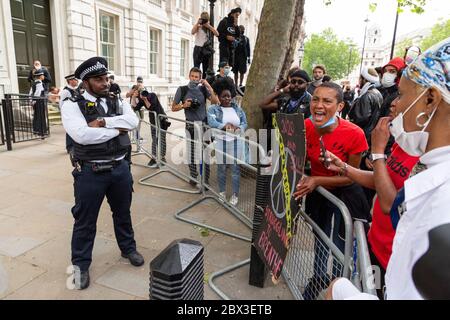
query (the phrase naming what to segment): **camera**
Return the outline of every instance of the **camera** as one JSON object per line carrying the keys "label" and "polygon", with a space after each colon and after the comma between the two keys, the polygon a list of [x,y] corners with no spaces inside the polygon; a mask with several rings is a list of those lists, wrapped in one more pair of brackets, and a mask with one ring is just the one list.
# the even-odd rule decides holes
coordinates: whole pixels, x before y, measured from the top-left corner
{"label": "camera", "polygon": [[192,99],[191,106],[191,108],[196,108],[200,107],[201,104],[199,100],[197,99]]}
{"label": "camera", "polygon": [[148,93],[147,89],[143,88],[139,90],[139,94],[143,96],[144,97],[148,97],[149,95],[149,91]]}
{"label": "camera", "polygon": [[206,19],[200,19],[200,24],[202,25],[207,23],[209,21]]}

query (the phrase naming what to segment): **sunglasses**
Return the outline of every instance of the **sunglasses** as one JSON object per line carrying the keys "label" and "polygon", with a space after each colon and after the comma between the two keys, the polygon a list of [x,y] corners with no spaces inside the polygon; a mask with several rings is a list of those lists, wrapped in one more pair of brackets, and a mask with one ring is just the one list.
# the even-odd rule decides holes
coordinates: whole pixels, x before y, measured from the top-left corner
{"label": "sunglasses", "polygon": [[298,84],[301,85],[306,83],[305,81],[301,80],[294,80],[294,79],[290,81],[290,84],[294,85]]}

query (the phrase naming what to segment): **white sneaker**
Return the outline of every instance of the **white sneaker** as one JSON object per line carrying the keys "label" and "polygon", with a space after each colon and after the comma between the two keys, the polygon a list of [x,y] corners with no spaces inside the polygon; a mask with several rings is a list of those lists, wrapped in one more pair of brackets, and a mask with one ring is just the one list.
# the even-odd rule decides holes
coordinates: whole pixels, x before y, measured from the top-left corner
{"label": "white sneaker", "polygon": [[236,194],[235,195],[234,193],[230,199],[230,203],[232,206],[236,206],[237,205],[239,200]]}
{"label": "white sneaker", "polygon": [[226,199],[226,192],[222,192],[218,194],[220,195],[219,196],[220,200],[225,201]]}

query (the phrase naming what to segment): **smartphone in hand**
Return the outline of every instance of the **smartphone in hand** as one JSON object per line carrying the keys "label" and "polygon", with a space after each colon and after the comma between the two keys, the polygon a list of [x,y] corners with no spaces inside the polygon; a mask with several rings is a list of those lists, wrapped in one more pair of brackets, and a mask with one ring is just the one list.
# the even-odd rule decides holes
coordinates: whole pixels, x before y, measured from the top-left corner
{"label": "smartphone in hand", "polygon": [[324,160],[323,163],[326,168],[329,168],[331,164],[331,160],[330,159],[326,157],[326,151],[323,140],[323,139],[322,135],[319,139],[320,142],[321,156]]}

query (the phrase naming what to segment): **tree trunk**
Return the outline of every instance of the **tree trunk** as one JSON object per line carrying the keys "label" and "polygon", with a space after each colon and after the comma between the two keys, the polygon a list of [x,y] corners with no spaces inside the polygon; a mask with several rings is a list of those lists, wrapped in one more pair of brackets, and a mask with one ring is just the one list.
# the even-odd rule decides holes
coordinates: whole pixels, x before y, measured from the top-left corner
{"label": "tree trunk", "polygon": [[254,55],[252,64],[246,84],[245,96],[243,102],[243,107],[246,112],[249,124],[249,128],[260,129],[263,123],[263,117],[259,105],[263,98],[271,92],[275,86],[281,73],[285,74],[292,64],[293,58],[299,38],[303,15],[304,4],[305,0],[284,0],[281,6],[279,0],[265,0],[261,15],[257,39],[254,51]]}
{"label": "tree trunk", "polygon": [[279,79],[285,79],[289,70],[293,64],[294,60],[294,55],[301,40],[302,43],[305,36],[304,31],[302,29],[305,0],[297,0],[295,11],[295,15],[294,19],[290,33],[290,37],[289,41],[290,45],[286,53],[284,61],[281,72],[280,71]]}

